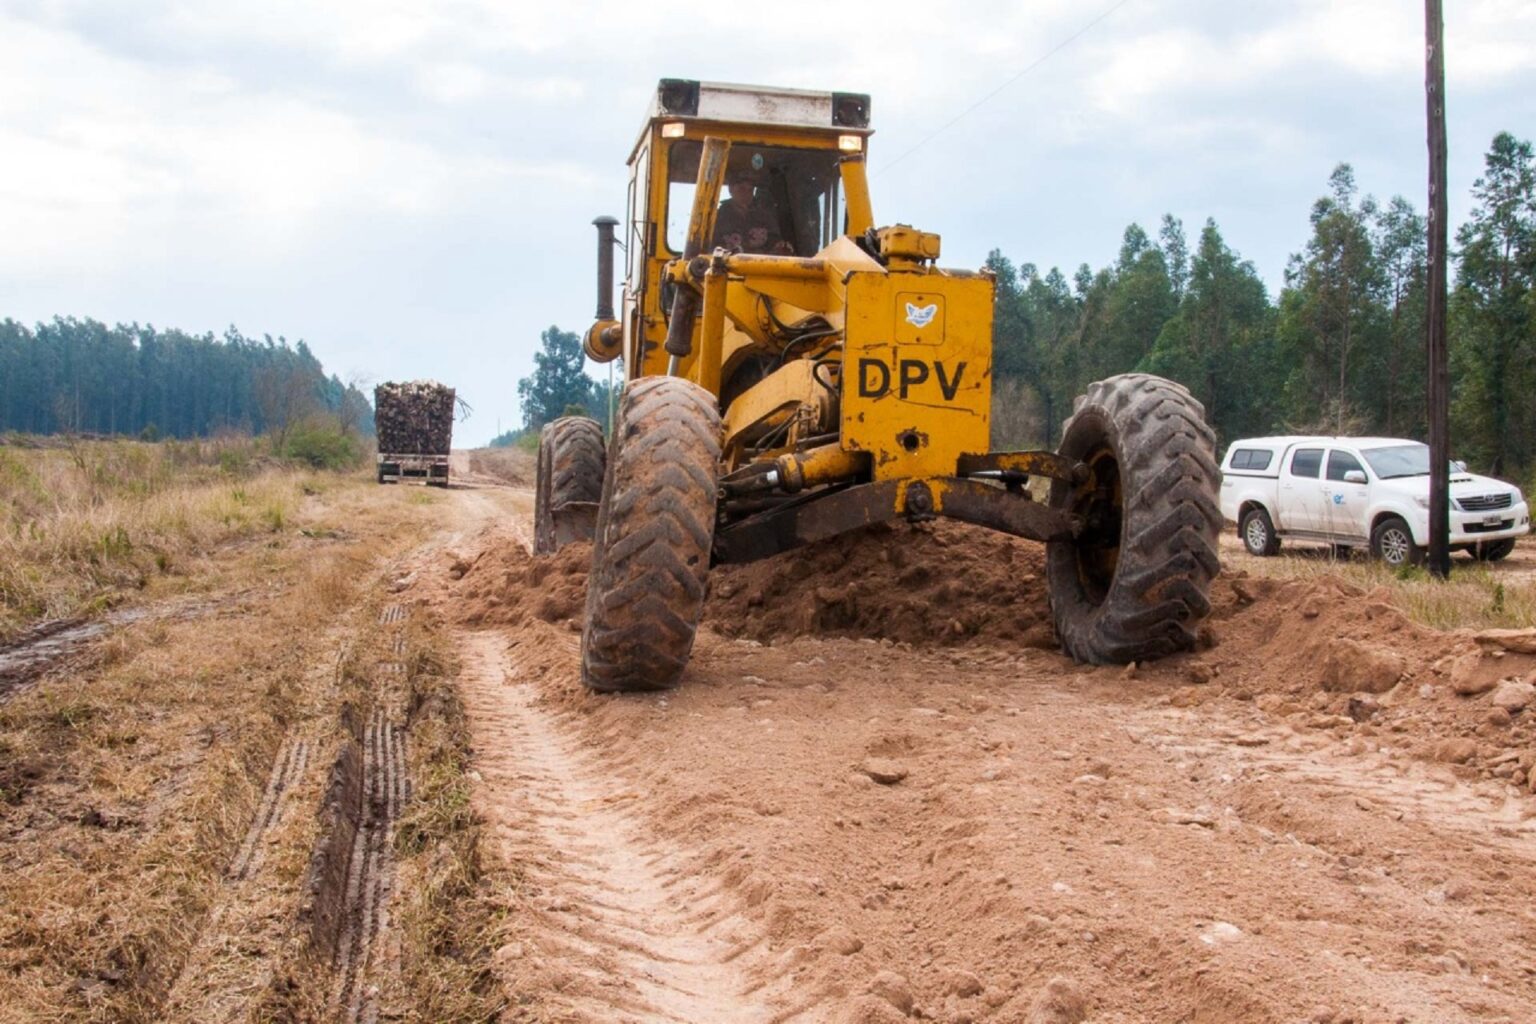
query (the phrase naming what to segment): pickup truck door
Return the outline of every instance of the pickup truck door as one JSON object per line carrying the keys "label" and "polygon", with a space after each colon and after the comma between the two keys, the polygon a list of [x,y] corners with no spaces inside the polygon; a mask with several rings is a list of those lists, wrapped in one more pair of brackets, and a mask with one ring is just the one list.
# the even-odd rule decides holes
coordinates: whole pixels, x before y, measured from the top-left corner
{"label": "pickup truck door", "polygon": [[1345,475],[1353,470],[1365,474],[1365,468],[1354,454],[1343,449],[1331,448],[1328,453],[1324,478],[1324,494],[1326,502],[1327,523],[1321,528],[1336,536],[1364,540],[1366,535],[1365,518],[1369,503],[1369,486],[1364,483],[1352,483],[1345,480]]}
{"label": "pickup truck door", "polygon": [[1325,451],[1323,447],[1299,447],[1290,451],[1282,468],[1279,485],[1279,505],[1280,521],[1276,527],[1283,531],[1299,531],[1320,532],[1325,530],[1328,516],[1322,478],[1322,468]]}

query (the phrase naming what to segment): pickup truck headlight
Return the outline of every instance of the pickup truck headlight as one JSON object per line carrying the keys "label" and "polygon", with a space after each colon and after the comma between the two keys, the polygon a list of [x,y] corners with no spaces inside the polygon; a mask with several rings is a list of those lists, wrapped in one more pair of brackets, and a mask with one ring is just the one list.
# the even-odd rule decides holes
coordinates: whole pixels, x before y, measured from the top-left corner
{"label": "pickup truck headlight", "polygon": [[[1465,511],[1458,500],[1453,498],[1451,501],[1452,508],[1457,511]],[[1427,508],[1427,499],[1424,506]]]}

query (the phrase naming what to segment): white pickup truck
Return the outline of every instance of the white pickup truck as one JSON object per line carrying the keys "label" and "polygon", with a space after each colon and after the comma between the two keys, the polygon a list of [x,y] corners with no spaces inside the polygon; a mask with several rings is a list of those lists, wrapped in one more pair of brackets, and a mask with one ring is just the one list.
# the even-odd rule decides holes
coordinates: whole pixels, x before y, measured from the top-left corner
{"label": "white pickup truck", "polygon": [[[1339,548],[1368,547],[1372,553],[1393,567],[1420,562],[1428,542],[1429,446],[1405,439],[1284,436],[1240,440],[1230,445],[1222,464],[1221,506],[1224,517],[1235,524],[1246,549],[1254,555],[1274,555],[1284,538],[1328,542]],[[1516,538],[1530,531],[1529,507],[1518,488],[1497,479],[1469,474],[1457,463],[1450,478],[1450,542],[1452,550],[1466,550],[1481,560],[1501,560],[1513,550]]]}

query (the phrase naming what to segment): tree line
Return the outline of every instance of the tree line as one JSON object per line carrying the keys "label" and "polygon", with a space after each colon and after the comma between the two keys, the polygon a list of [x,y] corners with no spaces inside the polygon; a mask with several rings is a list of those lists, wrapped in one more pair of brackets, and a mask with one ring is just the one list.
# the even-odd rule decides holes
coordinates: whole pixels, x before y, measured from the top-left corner
{"label": "tree line", "polygon": [[248,338],[231,325],[222,338],[136,324],[109,326],[94,320],[59,317],[31,328],[11,319],[0,320],[0,430],[39,433],[86,433],[188,438],[228,431],[271,435],[281,450],[289,433],[310,417],[324,415],[346,433],[367,435],[373,432],[371,403],[359,389],[326,372],[303,340],[291,346],[284,337]]}
{"label": "tree line", "polygon": [[[1255,267],[1228,244],[1214,220],[1207,220],[1192,241],[1177,217],[1165,215],[1154,238],[1136,223],[1126,229],[1115,262],[1096,271],[1084,263],[1069,279],[1059,268],[1015,263],[995,249],[985,264],[995,276],[993,445],[1000,448],[1054,445],[1074,398],[1094,379],[1139,369],[1181,381],[1203,402],[1221,441],[1272,433],[1378,434],[1422,439],[1426,434],[1427,226],[1423,215],[1401,195],[1382,203],[1360,191],[1350,164],[1339,164],[1309,213],[1310,236],[1288,262],[1280,294],[1272,297]],[[1481,470],[1508,475],[1524,472],[1536,461],[1536,165],[1530,143],[1505,132],[1494,137],[1472,191],[1473,212],[1455,235],[1449,319],[1453,451]],[[543,332],[534,372],[518,384],[525,428],[497,439],[505,443],[534,433],[547,420],[579,410],[606,411],[607,391],[584,376],[579,336],[553,327]]]}
{"label": "tree line", "polygon": [[539,350],[534,353],[535,366],[532,373],[518,382],[517,389],[523,423],[522,428],[503,432],[489,443],[493,447],[535,443],[541,427],[562,415],[591,416],[607,428],[609,409],[623,378],[622,362],[614,363],[615,385],[611,394],[608,384],[596,382],[585,374],[585,356],[580,335],[552,326],[541,332]]}
{"label": "tree line", "polygon": [[[1034,263],[1015,264],[995,249],[986,263],[996,276],[994,444],[1001,447],[1054,443],[1074,397],[1094,379],[1135,369],[1184,382],[1202,402],[1223,443],[1244,436],[1283,432],[1425,437],[1426,223],[1413,204],[1398,195],[1384,204],[1360,192],[1350,165],[1340,164],[1310,211],[1310,238],[1288,261],[1280,294],[1272,300],[1255,267],[1227,244],[1214,220],[1207,220],[1191,244],[1179,219],[1165,215],[1154,239],[1138,224],[1127,227],[1116,261],[1096,271],[1081,265],[1070,280],[1056,267],[1042,274]],[[1528,469],[1536,456],[1536,168],[1531,143],[1500,132],[1485,155],[1484,170],[1472,188],[1472,215],[1455,234],[1449,314],[1454,454],[1485,470],[1508,475]]]}

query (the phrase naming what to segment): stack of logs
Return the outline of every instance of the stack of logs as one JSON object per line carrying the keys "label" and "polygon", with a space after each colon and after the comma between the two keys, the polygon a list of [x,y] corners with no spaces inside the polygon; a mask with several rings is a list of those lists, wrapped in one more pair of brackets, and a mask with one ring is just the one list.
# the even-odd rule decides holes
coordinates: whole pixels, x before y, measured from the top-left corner
{"label": "stack of logs", "polygon": [[449,454],[455,406],[455,390],[434,381],[384,382],[375,388],[375,423],[379,453],[384,454],[425,454],[444,455]]}

